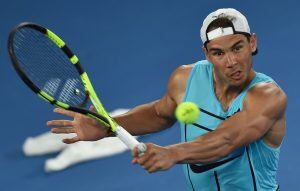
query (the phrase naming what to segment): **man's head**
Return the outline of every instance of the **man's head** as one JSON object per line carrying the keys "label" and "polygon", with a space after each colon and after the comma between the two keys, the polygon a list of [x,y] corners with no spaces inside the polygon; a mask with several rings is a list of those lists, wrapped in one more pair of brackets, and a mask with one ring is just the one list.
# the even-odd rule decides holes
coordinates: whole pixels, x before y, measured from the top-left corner
{"label": "man's head", "polygon": [[252,69],[252,55],[257,54],[256,35],[250,33],[250,28],[246,19],[241,13],[234,9],[219,9],[206,17],[201,28],[201,38],[203,42],[203,50],[208,61],[210,61],[214,66],[214,70],[216,77],[229,85],[235,86],[239,86],[249,79]]}

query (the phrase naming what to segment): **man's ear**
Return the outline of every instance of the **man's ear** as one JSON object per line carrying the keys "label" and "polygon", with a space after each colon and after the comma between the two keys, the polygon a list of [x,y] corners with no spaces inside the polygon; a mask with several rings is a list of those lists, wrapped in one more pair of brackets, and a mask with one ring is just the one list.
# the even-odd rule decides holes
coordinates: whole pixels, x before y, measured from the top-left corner
{"label": "man's ear", "polygon": [[210,63],[211,62],[210,59],[207,49],[205,46],[202,46],[202,50],[206,58],[206,61],[207,59]]}
{"label": "man's ear", "polygon": [[255,33],[253,33],[250,38],[250,44],[252,53],[254,53],[257,49],[257,37]]}

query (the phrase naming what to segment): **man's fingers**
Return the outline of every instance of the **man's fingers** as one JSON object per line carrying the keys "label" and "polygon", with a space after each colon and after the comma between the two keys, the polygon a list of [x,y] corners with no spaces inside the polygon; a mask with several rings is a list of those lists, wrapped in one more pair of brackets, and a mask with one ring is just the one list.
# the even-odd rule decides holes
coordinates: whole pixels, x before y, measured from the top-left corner
{"label": "man's fingers", "polygon": [[138,154],[137,147],[134,147],[131,151],[132,156],[134,157],[138,157]]}
{"label": "man's fingers", "polygon": [[92,104],[89,108],[90,111],[96,112],[96,110],[94,106]]}
{"label": "man's fingers", "polygon": [[54,111],[56,113],[68,116],[74,118],[76,114],[76,112],[71,111],[60,108],[55,108]]}
{"label": "man's fingers", "polygon": [[51,131],[52,133],[59,134],[63,134],[76,133],[75,128],[67,128],[61,127],[59,128],[52,128]]}
{"label": "man's fingers", "polygon": [[149,155],[144,155],[142,156],[137,159],[139,164],[143,166],[144,166],[146,162],[150,160],[150,158],[153,158]]}
{"label": "man's fingers", "polygon": [[151,173],[161,170],[161,169],[154,165],[152,166],[148,169],[146,170],[150,173]]}
{"label": "man's fingers", "polygon": [[76,137],[71,138],[67,139],[63,139],[63,142],[67,144],[70,144],[80,141],[79,137],[76,136]]}
{"label": "man's fingers", "polygon": [[134,147],[131,152],[133,157],[141,157],[147,150],[147,144],[141,143],[140,144]]}
{"label": "man's fingers", "polygon": [[142,168],[146,168],[149,166],[149,162],[150,164],[154,162],[153,159],[153,158],[155,155],[155,153],[153,152],[149,153],[148,151],[147,153],[144,153],[141,157],[140,155],[137,159],[137,162],[142,166],[144,167]]}
{"label": "man's fingers", "polygon": [[132,164],[136,164],[137,162],[137,158],[135,158],[132,160]]}
{"label": "man's fingers", "polygon": [[57,126],[66,127],[73,126],[73,121],[67,120],[51,120],[53,121],[48,121],[47,124],[47,126]]}

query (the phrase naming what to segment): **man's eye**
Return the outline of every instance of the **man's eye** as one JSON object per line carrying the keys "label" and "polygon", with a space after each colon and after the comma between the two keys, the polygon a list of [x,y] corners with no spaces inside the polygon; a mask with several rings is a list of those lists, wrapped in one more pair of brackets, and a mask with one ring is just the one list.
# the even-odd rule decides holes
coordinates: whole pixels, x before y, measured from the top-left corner
{"label": "man's eye", "polygon": [[240,46],[236,46],[234,49],[235,52],[239,51],[244,47]]}
{"label": "man's eye", "polygon": [[215,56],[219,56],[223,55],[223,52],[214,52],[213,55]]}

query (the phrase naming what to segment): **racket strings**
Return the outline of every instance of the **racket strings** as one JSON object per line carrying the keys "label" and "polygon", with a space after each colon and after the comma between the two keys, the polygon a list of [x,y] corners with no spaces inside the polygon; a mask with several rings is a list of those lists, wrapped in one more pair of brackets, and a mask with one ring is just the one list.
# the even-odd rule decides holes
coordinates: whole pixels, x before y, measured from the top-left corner
{"label": "racket strings", "polygon": [[[15,51],[16,53],[22,68],[31,79],[35,79],[35,85],[39,84],[45,81],[38,76],[38,75],[46,73],[50,76],[57,76],[57,74],[55,75],[51,75],[52,72],[53,74],[53,70],[49,70],[49,67],[32,67],[32,65],[39,62],[41,63],[45,63],[49,57],[47,59],[43,53],[43,52],[38,50],[38,49],[34,49],[35,47],[31,47],[30,49],[26,48],[22,48],[25,47],[31,46],[33,45],[28,42],[37,43],[37,39],[29,39],[30,37],[32,38],[33,36],[25,36],[23,34],[21,39],[17,39],[18,35],[16,35],[16,39],[15,42],[19,41],[21,46],[19,51]],[[56,92],[58,86],[57,80],[61,81],[60,80],[59,78],[55,79],[56,78],[52,78],[45,84],[48,88],[46,89],[52,88],[53,89],[51,90]],[[56,81],[55,86],[56,88],[51,87],[51,83],[54,79]],[[57,58],[55,57],[49,58],[55,62],[53,63],[57,62]],[[48,47],[44,47],[40,50],[43,50]],[[25,31],[24,30],[19,32],[21,33]],[[45,46],[45,43],[40,45]],[[25,37],[28,39],[24,40],[24,38]],[[39,46],[35,46],[38,48],[39,48]],[[34,51],[34,55],[32,54]],[[28,59],[28,61],[26,60],[24,59]],[[41,89],[43,88],[38,87]],[[63,72],[63,70],[60,71]]]}
{"label": "racket strings", "polygon": [[[61,51],[60,49],[55,46],[53,47],[55,48],[52,47],[53,45],[52,41],[50,41],[42,34],[36,32],[39,37],[45,38],[48,40],[43,42],[45,43],[40,42],[39,46],[36,46],[36,48],[38,49],[34,50],[36,56],[30,58],[30,63],[32,58],[33,60],[34,58],[33,62],[40,62],[41,58],[43,61],[42,63],[48,62],[49,58],[54,62],[52,63],[57,63],[61,62],[61,59],[64,59],[64,62],[68,62],[68,58],[64,55],[62,54],[57,54],[57,50]],[[53,70],[50,68],[49,67],[45,68],[40,67],[34,68],[29,67],[26,69],[33,69],[38,71],[39,72],[46,72],[49,74],[53,73],[54,71],[54,76],[57,76],[57,70]],[[39,51],[38,47],[39,48],[41,45],[42,47],[40,50],[44,50],[47,49],[46,53],[51,52],[48,58],[44,51]],[[21,51],[27,51],[27,55],[29,55],[33,52],[29,49],[24,49]],[[68,73],[63,69],[66,69],[62,67],[60,71],[62,74],[63,72],[65,76]],[[31,39],[34,40],[36,44],[40,38],[34,38],[36,39]],[[27,43],[31,41],[29,39],[28,41],[24,41],[24,43]],[[46,69],[46,71],[40,70],[42,69]],[[33,71],[31,74],[35,74]],[[30,46],[30,44],[29,44],[26,46]],[[60,58],[57,56],[58,55],[60,56]],[[34,36],[33,36],[31,37],[36,37]]]}
{"label": "racket strings", "polygon": [[55,99],[62,102],[75,106],[82,104],[86,98],[85,89],[81,81],[80,76],[76,69],[62,50],[44,34],[29,28],[24,28],[16,32],[14,39],[14,51],[20,67],[30,80],[40,89],[44,91]]}

